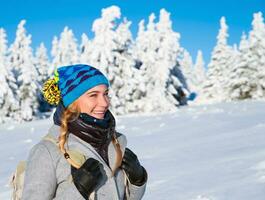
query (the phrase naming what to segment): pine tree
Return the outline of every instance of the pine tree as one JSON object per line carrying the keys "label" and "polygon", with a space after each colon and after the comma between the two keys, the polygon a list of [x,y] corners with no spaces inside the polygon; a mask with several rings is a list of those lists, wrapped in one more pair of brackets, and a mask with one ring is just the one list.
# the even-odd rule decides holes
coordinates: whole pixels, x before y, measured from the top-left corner
{"label": "pine tree", "polygon": [[39,105],[38,108],[39,111],[42,112],[50,111],[52,107],[44,100],[42,92],[43,85],[44,83],[51,75],[49,71],[51,67],[47,53],[47,50],[44,44],[45,43],[41,43],[39,47],[37,48],[35,58],[35,66],[37,70],[38,76],[37,75],[38,87],[38,93],[37,93]]}
{"label": "pine tree", "polygon": [[204,59],[203,58],[202,52],[200,49],[197,54],[196,61],[194,67],[195,83],[196,88],[195,91],[199,93],[200,93],[202,86],[202,85],[205,80],[206,76]]}
{"label": "pine tree", "polygon": [[103,11],[101,13],[101,18],[96,19],[93,23],[92,28],[93,33],[94,32],[95,36],[91,42],[91,45],[89,51],[88,49],[88,53],[90,56],[90,64],[98,68],[111,79],[111,75],[109,71],[111,67],[110,68],[110,63],[114,62],[113,50],[117,49],[117,45],[115,41],[118,34],[114,31],[117,27],[117,22],[116,22],[120,17],[121,13],[120,12],[120,8],[116,6],[112,6],[101,10]]}
{"label": "pine tree", "polygon": [[[143,112],[162,111],[166,111],[171,110],[176,106],[177,102],[174,96],[177,93],[175,85],[173,85],[177,83],[173,81],[172,75],[177,79],[176,73],[172,73],[173,71],[176,72],[175,67],[179,67],[177,60],[180,51],[179,38],[179,34],[174,32],[172,28],[170,17],[169,13],[162,9],[160,12],[160,17],[158,23],[154,22],[156,16],[152,13],[149,17],[149,22],[145,31],[144,25],[144,21],[139,22],[139,31],[137,36],[134,50],[135,52],[135,56],[139,63],[141,63],[140,70],[142,73],[142,77],[143,85],[145,85],[145,100],[142,101],[146,103],[143,108]],[[177,73],[181,70],[178,69]]]}
{"label": "pine tree", "polygon": [[256,69],[258,73],[256,76],[257,84],[257,86],[255,94],[253,94],[253,98],[258,99],[264,99],[265,97],[265,27],[263,18],[261,12],[254,14],[254,18],[252,22],[252,29],[249,34],[249,46],[251,55],[251,59],[249,63],[250,67]]}
{"label": "pine tree", "polygon": [[210,101],[221,101],[225,100],[229,96],[227,90],[225,90],[225,87],[228,75],[229,74],[231,69],[235,63],[234,64],[235,58],[235,53],[232,48],[227,44],[228,32],[227,34],[228,27],[226,24],[225,19],[223,16],[220,21],[220,25],[221,27],[218,34],[217,39],[217,44],[214,48],[213,52],[212,53],[211,60],[208,66],[207,77],[207,79],[204,84],[203,87],[202,95],[201,96],[203,102],[203,100]]}
{"label": "pine tree", "polygon": [[[77,41],[72,30],[67,27],[66,26],[60,36],[60,37],[59,41],[57,37],[54,37],[52,44],[53,44],[52,50],[53,62],[53,68],[68,65],[75,64],[79,63],[79,52],[78,50]],[[54,71],[54,70],[55,69],[51,70]]]}
{"label": "pine tree", "polygon": [[91,45],[91,41],[87,38],[89,37],[84,33],[83,32],[82,36],[80,48],[80,63],[86,64],[90,64],[90,49],[91,49],[93,48],[89,45]]}
{"label": "pine tree", "polygon": [[51,54],[53,58],[51,66],[48,71],[48,74],[51,75],[53,74],[56,67],[61,66],[61,57],[59,53],[59,41],[57,36],[54,36],[54,37],[52,41],[52,45]]}
{"label": "pine tree", "polygon": [[49,76],[49,72],[50,64],[47,53],[47,50],[44,44],[45,43],[41,43],[39,47],[37,48],[35,58],[35,64],[38,74],[38,79],[37,79],[40,85],[41,85],[46,81]]}
{"label": "pine tree", "polygon": [[[163,76],[164,77],[160,76],[160,83],[165,85],[165,96],[167,100],[170,104],[168,104],[168,109],[172,110],[173,106],[182,104],[182,103],[186,104],[181,99],[181,104],[179,99],[180,95],[179,93],[181,88],[189,88],[185,80],[184,75],[181,68],[179,64],[180,64],[179,60],[183,52],[183,48],[181,48],[179,43],[180,35],[172,30],[172,23],[170,19],[170,14],[165,9],[161,9],[158,24],[157,22],[156,27],[158,34],[159,38],[158,38],[160,42],[158,52],[158,58],[161,62],[159,67],[163,72]],[[178,83],[175,81],[178,80]]]}
{"label": "pine tree", "polygon": [[26,34],[26,30],[24,26],[27,21],[23,20],[19,24],[16,33],[16,37],[14,42],[11,46],[9,52],[10,50],[10,57],[11,67],[15,76],[16,81],[18,88],[15,94],[19,101],[19,112],[16,113],[15,117],[19,120],[33,120],[33,115],[37,113],[38,102],[37,101],[37,91],[38,87],[37,78],[37,72],[34,65],[33,61],[33,57],[32,50],[30,46],[31,42],[31,36]]}
{"label": "pine tree", "polygon": [[192,91],[196,90],[196,83],[194,71],[192,58],[188,51],[186,50],[183,51],[183,56],[181,60],[179,61],[181,70],[185,78],[185,81],[187,85],[187,90]]}
{"label": "pine tree", "polygon": [[256,92],[257,86],[257,78],[255,77],[257,74],[257,70],[256,68],[252,68],[249,62],[251,59],[251,53],[249,47],[249,43],[245,34],[243,33],[240,44],[239,49],[239,55],[238,60],[231,71],[229,75],[229,80],[230,80],[228,85],[229,91],[229,96],[231,100],[236,100],[247,99],[252,98],[254,92]]}
{"label": "pine tree", "polygon": [[11,71],[8,71],[9,65],[10,65],[7,58],[7,42],[5,30],[1,28],[0,31],[0,112],[0,123],[4,122],[5,121],[7,117],[12,116],[12,115],[16,110],[18,105],[16,104],[18,103],[15,98],[12,90],[9,84],[9,83],[14,84],[15,81],[13,76],[12,75]]}
{"label": "pine tree", "polygon": [[114,61],[111,66],[112,66],[109,71],[109,76],[112,81],[112,89],[113,87],[112,94],[112,104],[117,114],[123,114],[135,112],[138,112],[141,108],[139,104],[142,95],[140,94],[142,93],[140,85],[141,83],[139,80],[139,70],[135,66],[136,62],[133,58],[131,50],[132,42],[133,42],[132,35],[129,29],[131,22],[125,19],[122,23],[121,22],[115,31],[117,35],[115,41],[117,45],[113,51]]}
{"label": "pine tree", "polygon": [[[158,104],[158,105],[154,105],[152,101],[156,97],[154,96],[152,97],[150,93],[154,91],[155,85],[155,77],[151,76],[155,74],[155,64],[156,64],[155,60],[156,56],[155,51],[158,45],[158,40],[156,34],[155,24],[154,19],[155,21],[155,16],[153,12],[149,17],[149,21],[148,22],[147,27],[145,30],[144,24],[144,20],[140,21],[139,25],[138,32],[134,49],[134,57],[139,61],[137,62],[141,63],[140,67],[140,71],[142,75],[141,80],[142,81],[144,86],[145,86],[144,91],[145,91],[143,101],[141,102],[146,102],[141,106],[142,108],[142,112],[150,112],[154,109],[156,109],[159,105],[159,102],[155,103]],[[162,90],[160,94],[164,94]],[[159,89],[156,90],[160,91]]]}

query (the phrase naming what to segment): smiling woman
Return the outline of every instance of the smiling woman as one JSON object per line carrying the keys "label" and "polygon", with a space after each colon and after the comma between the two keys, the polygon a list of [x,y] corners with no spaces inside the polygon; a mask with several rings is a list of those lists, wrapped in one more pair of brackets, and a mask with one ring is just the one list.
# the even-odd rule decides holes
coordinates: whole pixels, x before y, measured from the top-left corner
{"label": "smiling woman", "polygon": [[126,148],[127,141],[125,136],[115,130],[115,119],[109,109],[110,102],[108,95],[109,82],[105,76],[96,68],[86,65],[70,65],[72,66],[61,67],[55,72],[54,77],[48,80],[44,85],[43,91],[44,97],[49,103],[58,105],[54,117],[54,123],[51,127],[47,136],[33,147],[28,158],[25,174],[24,189],[22,193],[22,199],[27,200],[50,200],[55,199],[59,200],[76,199],[120,200],[127,199],[136,200],[141,199],[145,191],[147,179],[147,173],[145,169],[139,162],[138,158],[130,149]]}

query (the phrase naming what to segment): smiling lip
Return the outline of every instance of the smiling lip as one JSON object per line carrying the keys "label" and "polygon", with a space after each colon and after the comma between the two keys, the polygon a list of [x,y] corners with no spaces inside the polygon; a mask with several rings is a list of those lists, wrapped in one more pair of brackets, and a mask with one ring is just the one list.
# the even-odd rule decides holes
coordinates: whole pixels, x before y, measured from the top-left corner
{"label": "smiling lip", "polygon": [[93,112],[94,114],[100,116],[104,116],[105,112],[106,111],[99,111],[97,112]]}
{"label": "smiling lip", "polygon": [[103,119],[105,114],[105,112],[94,112],[94,116],[99,119]]}

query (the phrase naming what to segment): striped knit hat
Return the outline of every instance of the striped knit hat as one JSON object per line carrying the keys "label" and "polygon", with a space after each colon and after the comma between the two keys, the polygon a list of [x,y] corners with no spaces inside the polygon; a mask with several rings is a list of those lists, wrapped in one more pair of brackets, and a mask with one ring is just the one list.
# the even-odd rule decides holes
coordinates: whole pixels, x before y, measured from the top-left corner
{"label": "striped knit hat", "polygon": [[109,88],[109,82],[107,78],[97,69],[88,65],[78,64],[76,65],[71,65],[58,68],[54,73],[54,77],[48,80],[44,84],[43,89],[43,93],[45,100],[49,103],[53,105],[58,105],[61,100],[66,108],[88,90],[100,84],[104,84]]}

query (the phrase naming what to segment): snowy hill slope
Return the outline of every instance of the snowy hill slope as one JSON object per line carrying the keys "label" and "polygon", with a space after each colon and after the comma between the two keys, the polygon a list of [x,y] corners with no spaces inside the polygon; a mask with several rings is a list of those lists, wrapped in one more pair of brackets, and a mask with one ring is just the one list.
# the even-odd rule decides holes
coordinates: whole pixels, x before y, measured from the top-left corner
{"label": "snowy hill slope", "polygon": [[[144,199],[149,200],[244,200],[260,200],[265,199],[265,102],[242,102],[240,103],[231,103],[203,106],[195,106],[183,108],[172,114],[145,116],[125,116],[117,119],[117,129],[127,135],[129,147],[138,154],[141,162],[146,168],[149,174],[148,186]],[[20,125],[8,124],[0,126],[0,200],[10,199],[10,190],[7,186],[8,179],[18,160],[26,159],[29,149],[47,132],[51,120],[41,120]]]}

